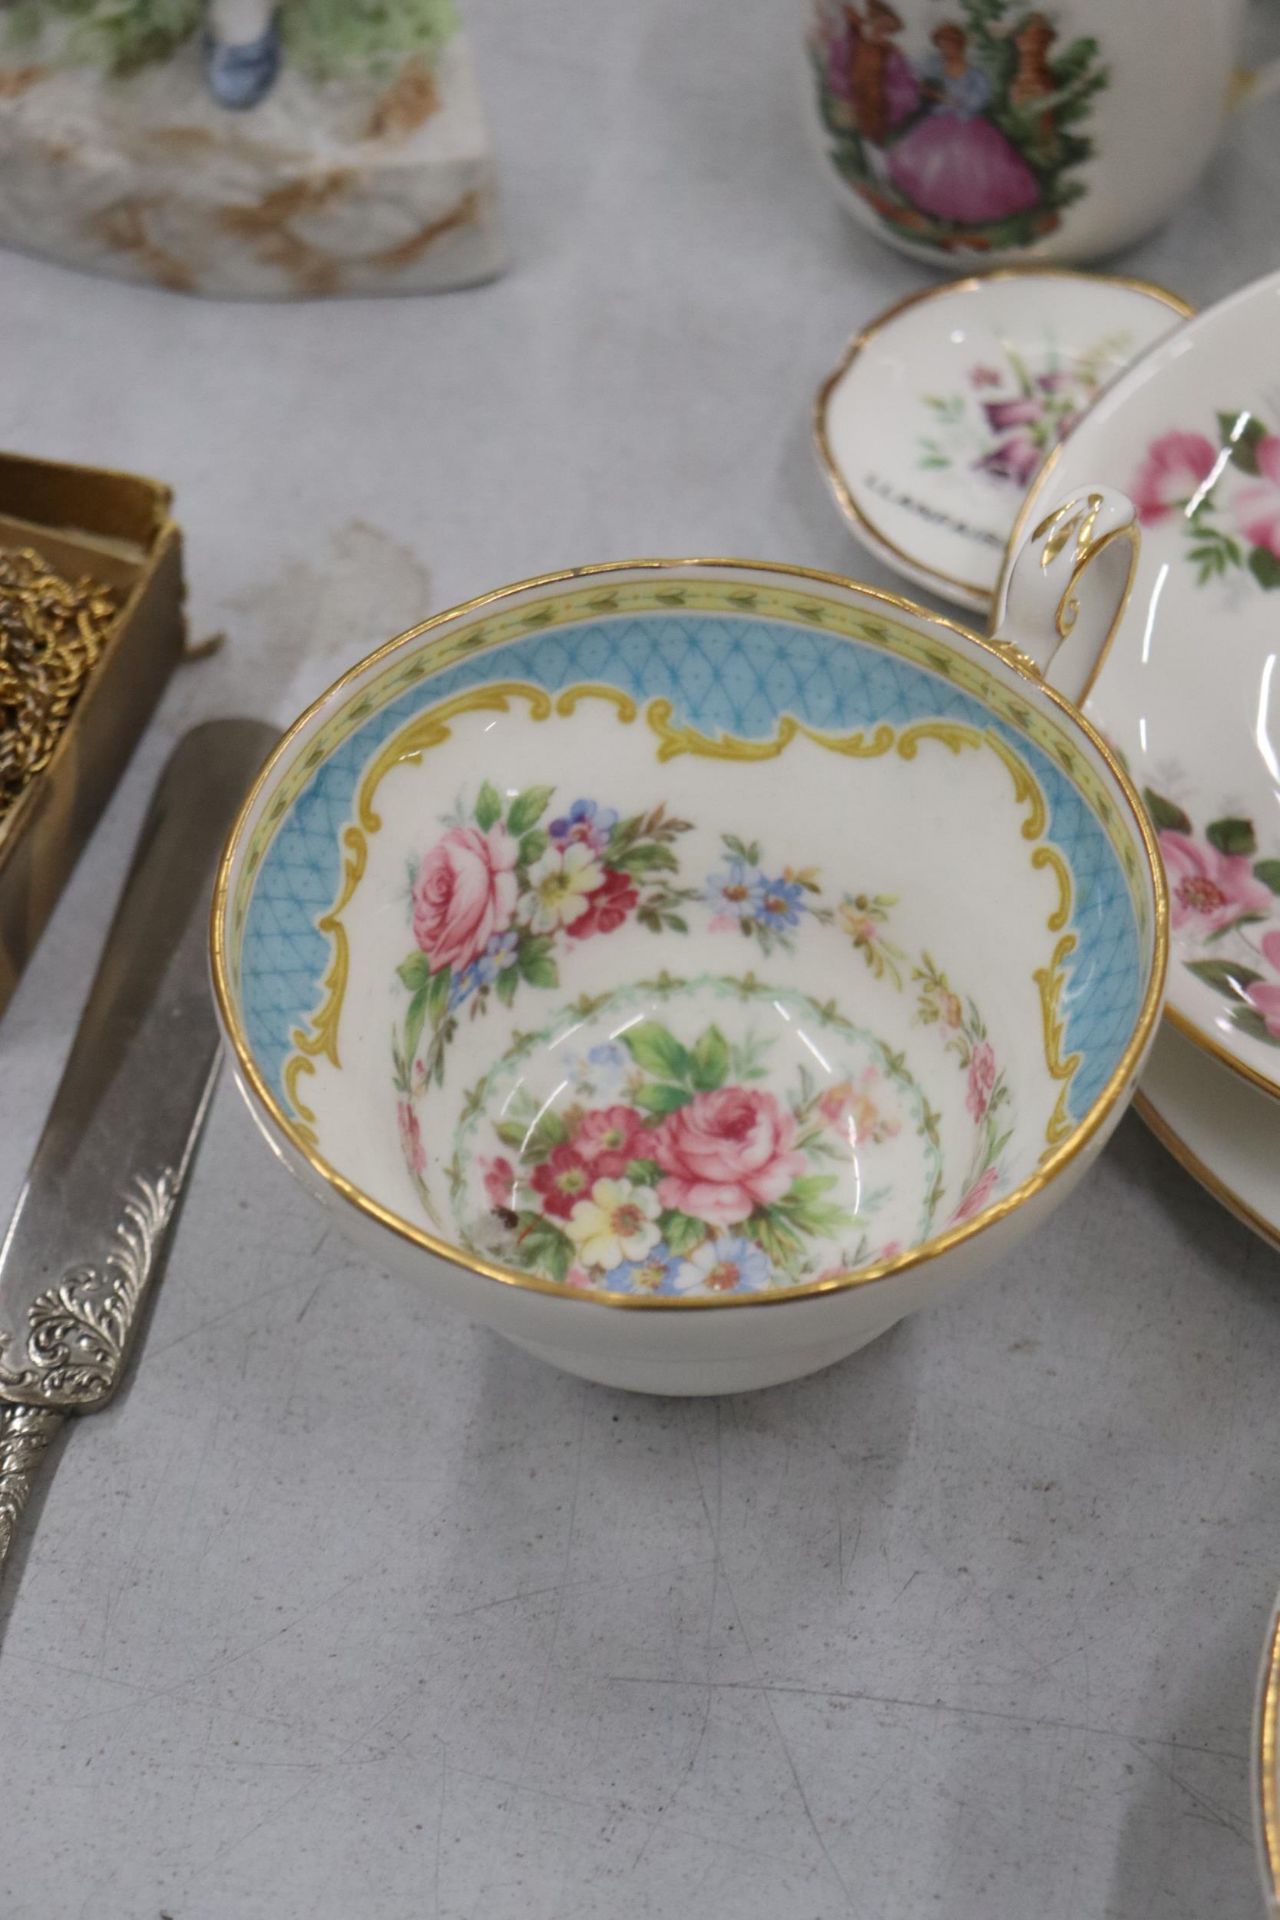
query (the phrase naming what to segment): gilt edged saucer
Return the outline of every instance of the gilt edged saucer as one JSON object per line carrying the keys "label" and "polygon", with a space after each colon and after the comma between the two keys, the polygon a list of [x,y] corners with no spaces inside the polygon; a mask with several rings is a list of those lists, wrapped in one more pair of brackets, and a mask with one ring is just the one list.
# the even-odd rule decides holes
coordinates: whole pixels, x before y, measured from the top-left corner
{"label": "gilt edged saucer", "polygon": [[1164,1022],[1134,1101],[1137,1109],[1154,1134],[1186,1170],[1227,1209],[1273,1247],[1280,1250],[1280,1109],[1263,1093],[1204,1054],[1200,1048],[1170,1023]]}
{"label": "gilt edged saucer", "polygon": [[1014,545],[1074,483],[1104,484],[1124,491],[1136,505],[1142,538],[1128,605],[1082,694],[1087,712],[1127,763],[1157,828],[1170,884],[1172,947],[1167,1014],[1198,1046],[1270,1098],[1280,1097],[1280,652],[1280,387],[1274,344],[1280,320],[1280,274],[1272,274],[1212,308],[1160,343],[1115,382],[1036,476],[1015,526]]}
{"label": "gilt edged saucer", "polygon": [[985,612],[991,603],[1005,548],[1024,490],[1047,454],[1117,374],[1194,311],[1174,293],[1148,283],[1066,269],[1005,269],[922,290],[890,308],[855,336],[816,398],[814,429],[819,455],[838,504],[859,541],[901,576],[967,608]]}

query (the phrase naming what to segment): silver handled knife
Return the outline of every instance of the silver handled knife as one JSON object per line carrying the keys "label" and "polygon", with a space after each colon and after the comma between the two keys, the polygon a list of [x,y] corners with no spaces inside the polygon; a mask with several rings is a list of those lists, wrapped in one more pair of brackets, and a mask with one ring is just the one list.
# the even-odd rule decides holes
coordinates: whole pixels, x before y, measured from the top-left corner
{"label": "silver handled knife", "polygon": [[0,1249],[0,1567],[31,1489],[32,1475],[67,1414],[96,1411],[110,1400],[127,1367],[193,1156],[219,1065],[220,1045],[207,974],[207,924],[215,869],[237,808],[277,736],[270,725],[236,718],[205,723],[183,737],[160,778],[54,1102]]}

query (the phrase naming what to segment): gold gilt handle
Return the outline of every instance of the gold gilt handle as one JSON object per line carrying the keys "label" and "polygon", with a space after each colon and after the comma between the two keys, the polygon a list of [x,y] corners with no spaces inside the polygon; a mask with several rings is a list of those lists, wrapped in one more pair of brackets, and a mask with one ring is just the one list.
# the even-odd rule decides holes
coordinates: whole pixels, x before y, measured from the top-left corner
{"label": "gold gilt handle", "polygon": [[1097,486],[1084,488],[1051,510],[1022,541],[1009,570],[993,636],[997,643],[1011,647],[1050,684],[1079,706],[1085,703],[1125,613],[1137,566],[1139,535],[1133,502],[1113,488]]}

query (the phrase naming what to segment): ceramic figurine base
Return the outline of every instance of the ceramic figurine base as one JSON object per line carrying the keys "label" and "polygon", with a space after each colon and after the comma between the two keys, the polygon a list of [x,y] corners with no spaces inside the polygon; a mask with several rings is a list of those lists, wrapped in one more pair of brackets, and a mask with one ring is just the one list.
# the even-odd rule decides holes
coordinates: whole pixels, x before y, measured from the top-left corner
{"label": "ceramic figurine base", "polygon": [[126,78],[106,78],[97,68],[25,64],[10,50],[0,68],[0,242],[90,270],[204,295],[259,298],[435,291],[494,276],[503,263],[491,149],[465,39],[456,33],[432,66],[411,57],[388,83],[333,81],[319,85],[287,66],[269,96],[247,113],[220,106],[206,87],[198,38],[179,48],[172,58]]}

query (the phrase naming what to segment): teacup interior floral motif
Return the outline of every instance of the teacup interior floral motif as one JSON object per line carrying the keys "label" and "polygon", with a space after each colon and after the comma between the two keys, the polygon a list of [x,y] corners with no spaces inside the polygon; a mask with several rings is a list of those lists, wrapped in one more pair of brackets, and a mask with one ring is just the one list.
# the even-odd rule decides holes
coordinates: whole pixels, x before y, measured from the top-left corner
{"label": "teacup interior floral motif", "polygon": [[1183,807],[1148,786],[1143,795],[1156,827],[1168,876],[1175,954],[1188,971],[1226,999],[1231,1025],[1256,1040],[1280,1048],[1280,853],[1263,853],[1252,821],[1230,815],[1212,820],[1199,832]]}
{"label": "teacup interior floral motif", "polygon": [[[471,1248],[579,1288],[679,1294],[785,1287],[887,1258],[984,1206],[999,1183],[995,1160],[1005,1145],[1008,1093],[989,1043],[964,1029],[982,1025],[935,970],[918,988],[920,1026],[939,1024],[966,1077],[970,1146],[962,1183],[944,1167],[939,1118],[905,1056],[852,1024],[833,1006],[747,976],[668,977],[579,1001],[560,1012],[549,1028],[522,1037],[467,1095],[448,1180],[459,1231]],[[923,1051],[923,1071],[936,1074],[938,1051]]]}
{"label": "teacup interior floral motif", "polygon": [[[629,814],[592,795],[563,799],[549,783],[503,797],[489,780],[446,821],[412,874],[407,907],[416,945],[397,969],[402,1000],[391,1047],[404,1159],[428,1215],[476,1249],[571,1285],[665,1292],[784,1286],[878,1259],[979,1211],[1000,1190],[1011,1100],[982,1016],[927,953],[911,956],[892,932],[894,897],[846,890],[829,895],[820,869],[772,862],[759,842],[723,833],[717,845],[661,802]],[[514,1009],[571,986],[593,948],[630,926],[703,953],[724,939],[726,959],[747,949],[763,964],[793,955],[807,928],[821,930],[840,971],[873,982],[894,1032],[872,1032],[842,1009],[755,974],[655,979],[578,999],[531,1035],[500,1022],[490,1044],[501,1058],[464,1092],[454,1085],[453,1052],[466,1037],[464,1073],[474,1073],[476,1036],[495,1005]],[[963,1130],[939,1125],[943,1110],[959,1111],[955,1072],[963,1074]],[[913,1065],[902,1038],[912,1028],[929,1042]],[[442,1090],[461,1105],[455,1131]]]}
{"label": "teacup interior floral motif", "polygon": [[1129,488],[1144,526],[1155,527],[1180,516],[1187,560],[1201,585],[1243,573],[1265,591],[1280,587],[1280,438],[1252,411],[1218,412],[1213,433],[1191,428],[1173,428],[1151,440]]}
{"label": "teacup interior floral motif", "polygon": [[[552,786],[532,786],[505,803],[491,782],[484,781],[473,804],[451,821],[425,857],[412,883],[412,921],[416,945],[398,971],[411,996],[396,1048],[397,1086],[408,1093],[412,1076],[441,1079],[445,1047],[454,1036],[462,1009],[472,1018],[485,1011],[491,993],[509,1008],[521,986],[556,987],[560,980],[558,949],[617,931],[631,920],[652,932],[688,930],[682,910],[697,890],[671,883],[680,864],[674,846],[690,824],[670,817],[662,805],[626,819],[593,798],[577,798],[562,814],[554,812]],[[417,1058],[425,1027],[428,1044]]]}
{"label": "teacup interior floral motif", "polygon": [[[690,984],[677,1011],[659,986],[649,1012],[609,1008],[585,1021],[575,1016],[535,1065],[524,1056],[496,1071],[481,1096],[494,1150],[478,1156],[485,1206],[475,1240],[522,1266],[576,1286],[660,1292],[757,1290],[809,1278],[898,1250],[891,1220],[906,1212],[905,1237],[913,1242],[929,1233],[942,1184],[937,1120],[903,1062],[849,1028],[840,1034],[839,1066],[816,1074],[778,1034],[777,1003],[821,1032],[811,1009],[770,989],[731,981]],[[549,1072],[564,1090],[550,1102],[542,1085]],[[741,998],[715,1006],[717,987]],[[456,1170],[465,1184],[473,1163],[465,1159]]]}
{"label": "teacup interior floral motif", "polygon": [[919,438],[918,466],[927,470],[975,472],[1023,490],[1047,454],[1068,433],[1114,371],[1133,354],[1133,335],[1123,331],[1107,335],[1085,351],[1067,355],[1048,343],[1033,356],[1007,342],[968,369],[967,391],[925,394],[921,401],[929,416],[929,430]]}
{"label": "teacup interior floral motif", "polygon": [[562,962],[584,943],[634,924],[652,934],[688,934],[693,911],[710,932],[739,932],[767,956],[777,948],[790,949],[802,920],[840,929],[877,975],[890,966],[900,986],[897,952],[882,932],[892,898],[849,893],[827,902],[817,869],[762,865],[762,849],[731,834],[721,835],[719,859],[690,886],[682,871],[679,845],[692,823],[672,816],[663,803],[626,817],[593,797],[579,797],[557,813],[554,786],[532,785],[506,802],[486,779],[473,803],[448,820],[412,877],[410,908],[415,945],[397,969],[409,997],[401,1028],[393,1041],[397,1088],[406,1095],[443,1078],[445,1051],[458,1032],[460,1019],[484,1015],[492,998],[510,1008],[522,987],[559,987]]}
{"label": "teacup interior floral motif", "polygon": [[[538,590],[391,649],[305,729],[247,821],[226,903],[226,992],[282,1138],[430,1252],[564,1289],[573,1270],[600,1295],[619,1285],[649,1295],[654,1248],[667,1246],[658,1297],[697,1297],[687,1267],[699,1260],[709,1301],[761,1284],[761,1260],[724,1241],[750,1241],[779,1289],[984,1220],[1070,1141],[1124,1056],[1149,993],[1154,903],[1122,797],[1062,720],[958,644],[817,587],[686,570]],[[596,1079],[558,1071],[563,1049],[583,1052]],[[653,1046],[638,1059],[622,1037],[633,1025]]]}

